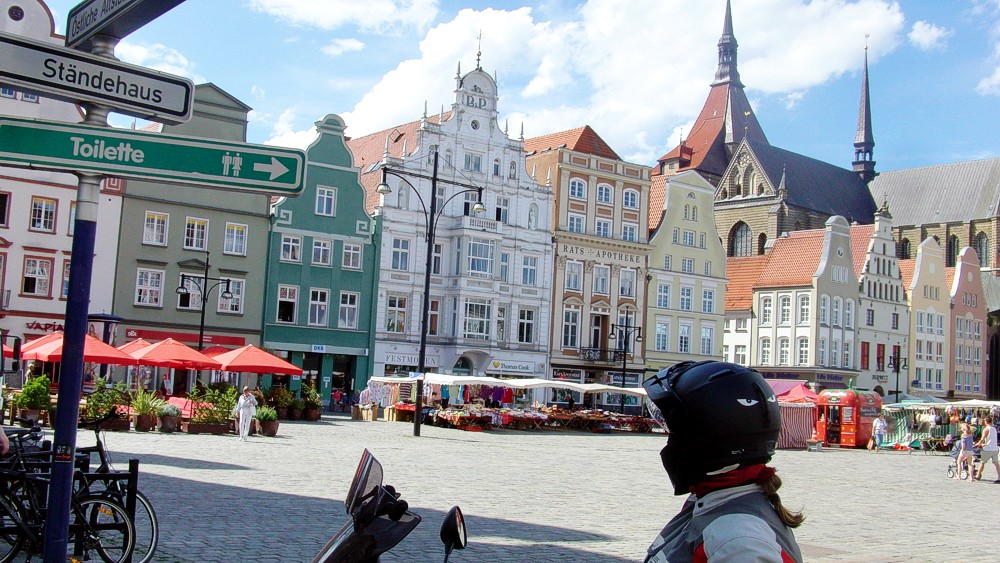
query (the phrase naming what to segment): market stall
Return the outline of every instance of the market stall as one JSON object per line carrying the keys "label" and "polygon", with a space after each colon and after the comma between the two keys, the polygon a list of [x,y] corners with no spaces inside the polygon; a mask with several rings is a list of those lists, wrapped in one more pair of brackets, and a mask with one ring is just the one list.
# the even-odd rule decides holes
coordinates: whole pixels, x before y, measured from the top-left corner
{"label": "market stall", "polygon": [[872,436],[872,423],[881,410],[882,405],[881,396],[874,392],[851,389],[826,389],[819,394],[816,404],[819,416],[816,426],[817,436],[827,446],[865,447]]}

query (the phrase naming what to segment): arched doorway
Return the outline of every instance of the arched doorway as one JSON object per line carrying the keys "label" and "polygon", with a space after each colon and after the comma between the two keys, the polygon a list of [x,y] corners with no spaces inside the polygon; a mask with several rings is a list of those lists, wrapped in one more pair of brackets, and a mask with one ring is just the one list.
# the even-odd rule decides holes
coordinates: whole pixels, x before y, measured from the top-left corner
{"label": "arched doorway", "polygon": [[474,364],[469,358],[462,356],[456,362],[452,370],[455,375],[464,375],[468,376],[473,374]]}

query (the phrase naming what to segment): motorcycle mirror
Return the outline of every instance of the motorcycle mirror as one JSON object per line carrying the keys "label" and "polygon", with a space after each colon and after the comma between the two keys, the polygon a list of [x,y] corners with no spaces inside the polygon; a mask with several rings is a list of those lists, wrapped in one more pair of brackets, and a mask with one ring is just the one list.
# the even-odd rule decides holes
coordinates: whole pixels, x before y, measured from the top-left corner
{"label": "motorcycle mirror", "polygon": [[464,521],[464,517],[459,506],[453,506],[449,511],[441,527],[440,534],[440,539],[445,545],[446,554],[445,561],[446,563],[453,549],[464,549],[467,544],[467,535]]}

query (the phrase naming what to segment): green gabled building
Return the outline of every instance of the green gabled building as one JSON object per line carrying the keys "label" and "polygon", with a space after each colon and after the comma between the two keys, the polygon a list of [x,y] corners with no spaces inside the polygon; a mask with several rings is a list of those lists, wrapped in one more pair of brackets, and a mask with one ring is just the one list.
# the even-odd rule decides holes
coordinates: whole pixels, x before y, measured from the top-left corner
{"label": "green gabled building", "polygon": [[307,149],[307,167],[304,191],[298,197],[277,199],[273,202],[264,311],[264,346],[304,369],[301,379],[291,378],[286,382],[277,375],[272,383],[284,384],[295,392],[304,381],[314,381],[326,403],[334,387],[355,391],[363,389],[373,370],[369,352],[374,346],[373,326],[379,246],[375,220],[366,213],[365,192],[359,181],[359,172],[345,143],[343,118],[329,115],[317,123],[318,137]]}

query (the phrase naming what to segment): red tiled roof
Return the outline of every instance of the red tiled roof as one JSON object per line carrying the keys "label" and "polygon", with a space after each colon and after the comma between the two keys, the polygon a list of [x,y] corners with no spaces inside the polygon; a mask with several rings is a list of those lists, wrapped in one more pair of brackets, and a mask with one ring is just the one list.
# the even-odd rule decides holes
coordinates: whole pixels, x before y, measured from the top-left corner
{"label": "red tiled roof", "polygon": [[725,311],[731,311],[751,310],[753,299],[753,289],[768,260],[769,255],[758,255],[746,257],[727,257],[726,264],[727,287],[725,295]]}
{"label": "red tiled roof", "polygon": [[[394,126],[384,130],[360,137],[348,139],[347,145],[352,155],[354,166],[360,168],[360,181],[366,192],[366,198],[365,207],[368,213],[372,213],[379,204],[380,196],[375,190],[381,181],[381,173],[377,170],[369,172],[373,164],[381,162],[385,153],[387,137],[389,141],[389,153],[391,157],[401,158],[404,144],[410,154],[418,148],[418,136],[421,120]],[[429,122],[437,123],[440,118],[439,114],[427,117]],[[450,117],[451,113],[447,112],[443,115],[446,122]]]}
{"label": "red tiled roof", "polygon": [[952,290],[952,284],[953,284],[956,271],[956,267],[946,267],[944,272],[945,276],[945,284],[944,289],[950,294]]}
{"label": "red tiled roof", "polygon": [[563,147],[573,151],[584,153],[615,160],[622,160],[588,124],[571,130],[525,139],[524,144],[524,150],[526,154],[538,153]]}
{"label": "red tiled roof", "polygon": [[823,245],[825,229],[813,229],[815,230],[796,231],[785,237],[778,237],[769,255],[769,259],[757,282],[757,287],[782,287],[811,285],[813,276],[818,266]]}
{"label": "red tiled roof", "polygon": [[908,291],[913,279],[915,272],[916,259],[901,259],[899,262],[899,267],[904,290]]}
{"label": "red tiled roof", "polygon": [[868,246],[874,231],[874,225],[852,225],[850,230],[852,258],[855,277],[859,278],[863,270],[867,254]]}
{"label": "red tiled roof", "polygon": [[668,176],[664,175],[656,175],[651,177],[651,184],[649,194],[648,219],[648,227],[650,234],[659,227],[663,214],[665,202],[665,194]]}

